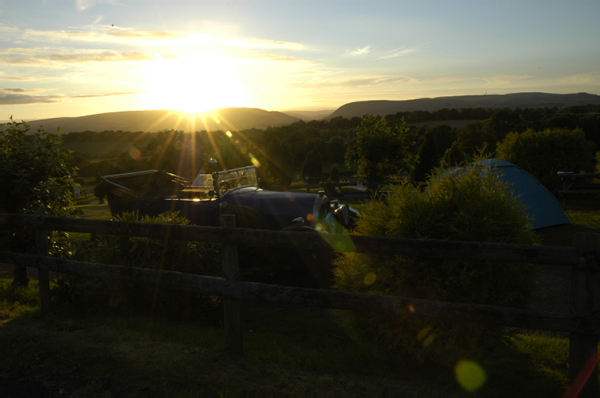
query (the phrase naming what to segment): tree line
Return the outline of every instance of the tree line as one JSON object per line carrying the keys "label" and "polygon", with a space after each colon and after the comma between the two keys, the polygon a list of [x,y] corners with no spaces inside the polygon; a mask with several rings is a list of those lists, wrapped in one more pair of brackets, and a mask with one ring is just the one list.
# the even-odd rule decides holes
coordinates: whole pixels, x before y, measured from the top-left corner
{"label": "tree line", "polygon": [[[121,143],[129,149],[116,149],[96,154],[79,149],[72,154],[71,166],[77,167],[79,176],[90,177],[149,169],[163,169],[192,180],[200,169],[212,171],[208,164],[210,158],[218,158],[220,167],[229,169],[253,163],[260,166],[261,180],[265,185],[287,187],[297,180],[317,182],[333,172],[333,177],[348,174],[359,174],[372,184],[394,173],[406,174],[415,183],[424,182],[430,172],[442,162],[453,164],[471,161],[474,155],[483,151],[489,156],[501,156],[531,172],[534,162],[541,168],[554,172],[556,168],[574,170],[593,170],[595,166],[594,154],[600,146],[600,105],[565,108],[483,109],[444,109],[433,112],[424,111],[404,112],[382,116],[353,117],[349,119],[338,117],[328,120],[300,121],[284,126],[228,132],[220,131],[186,133],[175,130],[154,133],[113,131],[94,132],[90,131],[69,133],[62,136],[64,144],[83,143],[92,147],[101,143]],[[562,149],[574,147],[569,153],[559,157],[549,156],[550,146],[538,154],[517,155],[515,145],[523,145],[532,140],[558,140]],[[443,122],[453,120],[469,120],[463,128],[457,128]],[[537,177],[552,187],[557,182],[549,177],[540,178],[540,172]]]}

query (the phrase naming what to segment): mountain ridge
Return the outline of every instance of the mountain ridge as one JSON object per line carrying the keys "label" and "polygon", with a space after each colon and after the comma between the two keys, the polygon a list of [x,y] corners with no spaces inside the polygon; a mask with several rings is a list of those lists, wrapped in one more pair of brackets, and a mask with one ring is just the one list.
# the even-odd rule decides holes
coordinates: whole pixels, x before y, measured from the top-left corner
{"label": "mountain ridge", "polygon": [[302,119],[276,111],[268,111],[257,108],[232,108],[215,109],[201,113],[189,113],[180,111],[162,110],[119,111],[75,117],[64,117],[34,120],[26,122],[34,130],[41,125],[46,132],[53,133],[59,128],[58,134],[66,134],[71,132],[94,131],[135,131],[154,132],[168,130],[178,130],[186,132],[205,130],[211,131],[220,130],[241,130],[253,128],[264,129],[270,126],[274,127],[291,124]]}
{"label": "mountain ridge", "polygon": [[566,94],[531,93],[515,93],[502,95],[472,95],[401,100],[377,100],[352,102],[344,105],[333,111],[288,111],[289,113],[252,108],[233,107],[216,109],[197,114],[168,110],[121,111],[74,117],[64,117],[32,120],[27,122],[34,133],[40,125],[48,132],[53,133],[60,127],[59,134],[88,131],[137,131],[152,132],[168,130],[194,131],[207,130],[242,130],[254,128],[261,129],[288,125],[301,120],[329,120],[339,116],[346,118],[361,117],[366,114],[385,115],[400,112],[423,111],[435,111],[446,108],[452,109],[471,108],[521,108],[554,107],[563,108],[580,105],[600,105],[600,96],[586,93]]}
{"label": "mountain ridge", "polygon": [[343,105],[325,119],[330,119],[340,116],[345,118],[360,117],[366,114],[371,114],[383,116],[400,112],[425,111],[436,111],[446,108],[450,109],[473,108],[528,108],[551,107],[565,108],[572,106],[593,104],[600,105],[600,96],[586,93],[566,94],[554,94],[535,92],[529,93],[518,93],[499,95],[473,95],[455,96],[392,101],[394,100],[357,101]]}

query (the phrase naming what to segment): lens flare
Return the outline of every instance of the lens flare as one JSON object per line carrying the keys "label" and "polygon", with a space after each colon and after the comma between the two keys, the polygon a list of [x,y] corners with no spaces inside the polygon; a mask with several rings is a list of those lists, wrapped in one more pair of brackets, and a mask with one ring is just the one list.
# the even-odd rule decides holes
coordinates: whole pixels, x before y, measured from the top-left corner
{"label": "lens flare", "polygon": [[377,277],[375,273],[373,272],[369,272],[364,278],[364,283],[366,286],[370,286],[371,285],[376,281]]}
{"label": "lens flare", "polygon": [[231,131],[227,130],[225,134],[228,136],[226,137],[232,138],[233,134],[232,135]]}
{"label": "lens flare", "polygon": [[487,374],[476,362],[469,360],[460,360],[455,367],[455,372],[456,378],[461,387],[470,392],[475,392],[483,386],[487,380]]}
{"label": "lens flare", "polygon": [[407,308],[409,311],[410,312],[414,314],[416,312],[415,308],[412,304],[409,304],[408,303]]}
{"label": "lens flare", "polygon": [[434,340],[436,338],[436,334],[432,332],[432,326],[428,326],[424,328],[417,334],[417,339],[422,342],[421,343],[423,347],[425,347],[429,346]]}
{"label": "lens flare", "polygon": [[251,162],[254,166],[259,167],[260,167],[260,163],[256,157],[251,153],[247,154],[249,155]]}
{"label": "lens flare", "polygon": [[137,160],[141,159],[142,155],[141,151],[140,151],[136,148],[134,148],[129,151],[129,153],[130,157],[135,160]]}

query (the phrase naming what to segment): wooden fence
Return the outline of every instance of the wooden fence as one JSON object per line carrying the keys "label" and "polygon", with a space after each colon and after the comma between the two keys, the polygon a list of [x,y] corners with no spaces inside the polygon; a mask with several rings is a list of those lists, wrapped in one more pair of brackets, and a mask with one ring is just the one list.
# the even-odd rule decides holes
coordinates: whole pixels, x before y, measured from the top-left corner
{"label": "wooden fence", "polygon": [[[224,327],[226,349],[241,355],[243,343],[240,302],[244,300],[258,300],[348,310],[408,314],[413,307],[419,315],[443,318],[457,318],[520,328],[562,332],[569,332],[570,348],[569,356],[571,387],[574,395],[598,397],[597,359],[600,330],[600,234],[575,234],[572,248],[476,242],[461,242],[361,236],[313,234],[235,228],[234,216],[222,216],[221,227],[182,226],[133,222],[120,222],[44,216],[40,211],[34,215],[0,214],[0,229],[27,226],[36,228],[37,255],[8,252],[0,252],[0,261],[20,263],[38,269],[42,313],[50,311],[49,281],[48,271],[92,277],[131,281],[143,286],[154,287],[158,281],[165,287],[224,297]],[[452,303],[392,296],[371,295],[339,291],[332,289],[308,289],[239,281],[237,245],[288,248],[330,246],[339,250],[366,253],[384,253],[435,258],[452,258],[468,260],[489,260],[565,266],[571,268],[571,300],[569,313],[546,312],[463,303]],[[47,257],[47,231],[60,231],[147,237],[218,243],[222,244],[223,278],[195,275],[164,271],[81,262]]]}

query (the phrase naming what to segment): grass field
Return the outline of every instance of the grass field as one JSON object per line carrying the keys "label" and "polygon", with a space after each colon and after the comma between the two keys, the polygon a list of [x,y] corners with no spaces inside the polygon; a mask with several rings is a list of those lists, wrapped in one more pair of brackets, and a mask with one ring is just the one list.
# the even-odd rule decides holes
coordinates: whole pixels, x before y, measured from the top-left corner
{"label": "grass field", "polygon": [[[137,396],[160,395],[228,396],[251,395],[293,395],[435,397],[473,396],[456,382],[455,369],[400,365],[392,363],[370,342],[357,339],[337,321],[334,313],[326,310],[248,303],[244,305],[244,357],[234,357],[223,352],[223,334],[219,316],[209,321],[199,318],[183,322],[131,313],[82,313],[61,305],[49,317],[40,316],[36,282],[32,282],[29,289],[16,289],[5,279],[0,281],[0,339],[3,349],[0,359],[0,391],[17,392],[22,396],[47,395],[128,395]],[[563,336],[538,332],[516,334],[512,346],[479,364],[484,370],[487,380],[475,396],[514,396],[539,397],[560,396],[568,385],[568,340]],[[573,232],[600,232],[600,205],[597,200],[567,202],[567,213],[574,224],[538,230],[544,244],[570,246]],[[110,219],[107,207],[89,199],[77,203],[84,217]]]}

